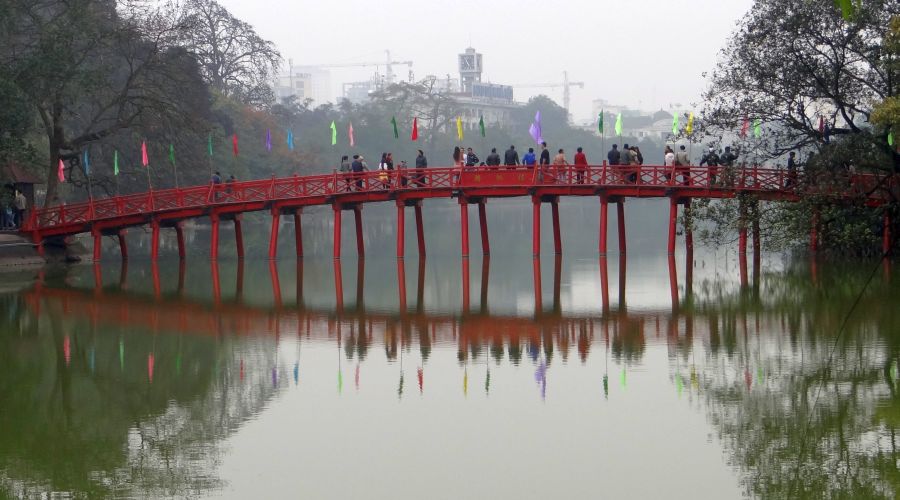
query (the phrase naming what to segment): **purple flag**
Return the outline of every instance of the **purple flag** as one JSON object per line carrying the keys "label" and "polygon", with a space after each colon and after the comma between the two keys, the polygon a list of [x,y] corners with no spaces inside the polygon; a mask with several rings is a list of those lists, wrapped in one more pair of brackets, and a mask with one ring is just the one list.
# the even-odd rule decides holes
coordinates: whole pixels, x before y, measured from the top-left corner
{"label": "purple flag", "polygon": [[541,112],[537,110],[534,121],[529,128],[529,134],[539,146],[543,141],[541,126]]}
{"label": "purple flag", "polygon": [[271,133],[270,129],[267,129],[266,140],[266,147],[268,151],[271,151],[272,147],[271,137]]}

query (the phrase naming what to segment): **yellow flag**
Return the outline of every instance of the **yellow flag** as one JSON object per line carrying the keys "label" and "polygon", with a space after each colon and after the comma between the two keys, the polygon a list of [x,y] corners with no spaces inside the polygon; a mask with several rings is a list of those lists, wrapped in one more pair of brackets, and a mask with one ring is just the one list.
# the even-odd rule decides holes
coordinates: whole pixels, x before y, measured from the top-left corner
{"label": "yellow flag", "polygon": [[457,126],[458,138],[461,142],[464,138],[463,129],[461,119],[460,117],[457,117],[456,124]]}
{"label": "yellow flag", "polygon": [[692,135],[693,129],[694,115],[692,111],[689,115],[687,124],[685,130],[685,131],[688,136]]}

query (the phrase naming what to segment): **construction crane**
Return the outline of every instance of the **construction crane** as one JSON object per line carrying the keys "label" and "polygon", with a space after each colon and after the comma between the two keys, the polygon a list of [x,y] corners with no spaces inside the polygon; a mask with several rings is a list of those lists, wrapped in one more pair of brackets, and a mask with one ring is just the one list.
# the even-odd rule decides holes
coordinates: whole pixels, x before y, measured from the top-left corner
{"label": "construction crane", "polygon": [[389,85],[394,83],[394,73],[392,67],[394,65],[406,65],[409,69],[409,81],[413,81],[412,61],[393,61],[389,50],[385,50],[386,58],[384,61],[378,62],[363,62],[349,63],[323,64],[310,65],[312,66],[324,68],[353,67],[369,67],[373,66],[377,67],[384,66],[386,71],[385,72],[386,83]]}
{"label": "construction crane", "polygon": [[563,71],[563,82],[559,83],[527,84],[514,84],[513,87],[520,88],[554,88],[563,87],[563,106],[567,112],[569,111],[570,101],[570,88],[576,86],[582,89],[584,88],[584,82],[573,82],[569,81],[568,75],[567,71]]}

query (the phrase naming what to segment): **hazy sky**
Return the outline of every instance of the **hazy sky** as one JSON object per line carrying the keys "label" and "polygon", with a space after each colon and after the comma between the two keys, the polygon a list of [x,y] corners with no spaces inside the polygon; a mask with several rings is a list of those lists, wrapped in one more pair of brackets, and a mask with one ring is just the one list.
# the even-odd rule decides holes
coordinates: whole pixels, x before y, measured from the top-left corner
{"label": "hazy sky", "polygon": [[[458,0],[452,3],[429,0],[342,0],[320,1],[298,0],[218,0],[236,16],[252,24],[262,36],[276,43],[285,59],[293,58],[295,65],[384,60],[384,49],[391,50],[394,60],[413,60],[416,80],[428,74],[457,76],[457,55],[471,45],[484,55],[484,80],[505,84],[562,82],[562,72],[567,70],[571,81],[583,81],[586,88],[572,90],[572,110],[575,120],[590,119],[592,100],[598,98],[648,109],[667,107],[668,103],[696,103],[705,84],[701,73],[714,70],[717,54],[741,17],[750,7],[753,0],[561,0],[551,1],[511,0]],[[374,72],[374,68],[332,69],[332,85],[338,89],[340,82],[364,80]],[[542,92],[562,104],[562,88],[550,89],[515,89],[517,101]],[[393,69],[405,78],[405,65]]]}

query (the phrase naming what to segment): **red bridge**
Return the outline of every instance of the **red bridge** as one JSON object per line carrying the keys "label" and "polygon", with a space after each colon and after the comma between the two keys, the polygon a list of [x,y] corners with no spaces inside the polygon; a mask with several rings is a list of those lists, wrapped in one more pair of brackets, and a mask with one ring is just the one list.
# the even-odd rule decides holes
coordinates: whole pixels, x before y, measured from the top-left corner
{"label": "red bridge", "polygon": [[[303,256],[301,217],[304,206],[330,205],[334,211],[334,258],[340,258],[341,216],[343,210],[354,211],[358,254],[364,255],[361,210],[364,203],[395,201],[397,208],[397,257],[404,257],[405,207],[414,207],[419,256],[426,255],[421,206],[425,198],[457,198],[461,210],[462,256],[469,256],[468,205],[478,204],[483,254],[490,255],[485,202],[490,198],[531,196],[533,207],[533,254],[540,255],[540,204],[551,204],[555,253],[562,253],[558,205],[561,196],[596,196],[600,199],[599,252],[607,253],[607,214],[609,202],[617,204],[619,252],[625,254],[625,225],[623,200],[628,197],[670,199],[668,251],[674,253],[678,204],[689,208],[692,198],[733,198],[742,193],[750,193],[762,200],[798,201],[805,195],[825,196],[835,203],[860,198],[874,208],[896,198],[900,185],[896,176],[854,175],[846,177],[840,188],[815,186],[800,188],[796,178],[784,170],[755,167],[578,166],[566,165],[535,169],[527,167],[434,168],[290,177],[161,190],[34,210],[22,232],[28,234],[41,252],[45,239],[90,232],[94,239],[94,260],[100,260],[102,235],[118,235],[123,258],[128,257],[124,234],[128,227],[150,225],[152,230],[151,257],[157,260],[160,228],[170,227],[176,230],[180,258],[186,257],[182,224],[187,219],[209,217],[212,227],[210,258],[217,259],[220,220],[233,220],[238,256],[244,255],[241,221],[242,213],[268,210],[272,216],[269,258],[276,258],[280,215],[294,215],[297,256]],[[740,254],[746,253],[747,227],[740,227]],[[889,223],[885,214],[884,251],[890,247]],[[814,222],[810,242],[813,251],[817,244],[817,228]],[[686,247],[692,248],[692,237],[689,227],[685,234]],[[758,248],[758,226],[754,226],[754,247]]]}

